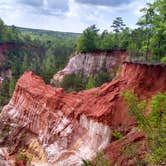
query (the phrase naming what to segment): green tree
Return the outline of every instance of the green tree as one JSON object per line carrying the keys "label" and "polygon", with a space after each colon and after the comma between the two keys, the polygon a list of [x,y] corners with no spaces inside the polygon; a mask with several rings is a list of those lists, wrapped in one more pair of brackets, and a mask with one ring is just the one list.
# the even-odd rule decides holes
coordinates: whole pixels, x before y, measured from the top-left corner
{"label": "green tree", "polygon": [[16,82],[15,78],[11,78],[10,80],[9,87],[9,94],[11,97],[15,88]]}
{"label": "green tree", "polygon": [[82,35],[80,37],[77,43],[77,49],[75,49],[79,52],[91,52],[96,50],[96,42],[98,35],[99,28],[98,30],[95,25],[93,25],[84,30]]}
{"label": "green tree", "polygon": [[165,64],[166,64],[166,56],[165,56],[161,58],[161,62]]}
{"label": "green tree", "polygon": [[69,74],[71,75],[66,75],[63,80],[61,84],[62,88],[63,88],[67,91],[69,92],[74,91],[79,91],[84,89],[84,84],[81,75],[79,74],[75,75],[77,74]]}
{"label": "green tree", "polygon": [[7,104],[7,103],[9,99],[9,79],[8,78],[4,78],[3,83],[2,81],[2,86],[0,88],[0,106],[2,106],[6,104]]}
{"label": "green tree", "polygon": [[102,71],[98,73],[97,74],[95,78],[95,86],[97,86],[97,87],[102,85],[103,84],[107,82],[110,82],[111,81],[111,77],[109,72],[105,71],[107,72]]}
{"label": "green tree", "polygon": [[145,13],[144,14],[141,18],[137,24],[138,25],[140,25],[144,30],[144,34],[146,38],[144,41],[145,53],[146,61],[148,58],[149,51],[150,47],[149,49],[150,45],[150,38],[153,33],[152,29],[152,25],[154,14],[154,9],[152,5],[153,4],[148,3],[147,6],[149,6],[142,9],[141,8],[141,12]]}
{"label": "green tree", "polygon": [[119,42],[120,40],[119,33],[124,30],[125,25],[126,26],[123,21],[121,17],[117,17],[114,21],[113,19],[113,22],[111,26],[112,27],[114,32],[115,32],[115,39],[113,39],[117,42],[116,43],[115,47],[120,47]]}
{"label": "green tree", "polygon": [[4,34],[5,28],[4,23],[2,19],[0,19],[0,41],[1,43],[4,39]]}
{"label": "green tree", "polygon": [[91,75],[88,79],[86,86],[86,89],[90,89],[95,87],[95,81],[93,77]]}
{"label": "green tree", "polygon": [[145,29],[145,33],[146,39],[144,43],[145,46],[146,44],[146,55],[150,49],[155,58],[155,59],[159,61],[163,55],[164,56],[166,53],[166,43],[165,45],[166,37],[165,29],[166,21],[166,5],[165,0],[157,0],[152,3],[148,3],[146,8],[143,8],[142,11],[144,13],[139,22],[138,23],[139,25]]}
{"label": "green tree", "polygon": [[111,165],[109,161],[109,160],[106,159],[103,153],[99,152],[101,153],[97,153],[97,154],[93,161],[85,160],[83,158],[82,163],[83,161],[82,166],[110,166]]}
{"label": "green tree", "polygon": [[103,31],[103,32],[100,37],[100,41],[99,39],[97,48],[100,50],[111,50],[114,46],[115,45],[114,38],[114,34],[106,32],[107,31]]}
{"label": "green tree", "polygon": [[50,49],[46,52],[46,55],[43,61],[43,69],[45,80],[48,84],[50,80],[53,75],[56,71],[56,66],[57,68],[56,63],[56,58],[53,53],[53,51],[54,50]]}
{"label": "green tree", "polygon": [[117,33],[118,33],[123,30],[126,25],[124,23],[121,17],[117,17],[113,22],[114,23],[110,26],[112,27],[114,32]]}
{"label": "green tree", "polygon": [[138,124],[139,128],[143,130],[147,138],[147,145],[149,149],[149,152],[146,159],[149,163],[156,164],[166,164],[166,153],[165,149],[166,145],[166,93],[162,94],[160,93],[154,96],[151,101],[150,104],[150,112],[146,117],[145,114],[147,106],[147,105],[145,101],[140,101],[136,95],[129,91],[126,91],[123,95],[124,98],[130,114],[135,117],[136,121]]}
{"label": "green tree", "polygon": [[137,61],[139,60],[140,62],[143,58],[144,61],[144,57],[143,55],[145,54],[146,50],[142,49],[144,45],[145,39],[146,41],[146,36],[143,34],[145,33],[143,29],[142,28],[138,28],[133,30],[132,30],[130,35],[128,39],[129,39],[128,43],[127,50],[128,51],[130,60],[135,61],[135,60]]}

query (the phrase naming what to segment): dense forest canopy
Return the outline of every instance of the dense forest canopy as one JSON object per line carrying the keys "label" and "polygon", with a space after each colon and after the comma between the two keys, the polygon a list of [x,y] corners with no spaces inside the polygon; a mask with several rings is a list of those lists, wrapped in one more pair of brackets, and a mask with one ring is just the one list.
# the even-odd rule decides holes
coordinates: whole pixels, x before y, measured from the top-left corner
{"label": "dense forest canopy", "polygon": [[63,68],[67,62],[68,58],[74,50],[76,43],[77,39],[79,38],[80,34],[74,33],[56,32],[52,31],[36,30],[16,27],[14,26],[9,26],[5,25],[1,19],[0,22],[0,43],[9,43],[14,46],[6,50],[4,55],[5,61],[0,63],[0,71],[2,72],[9,68],[12,72],[12,78],[5,78],[2,85],[2,89],[3,89],[0,93],[1,94],[0,99],[0,105],[6,104],[14,89],[17,79],[22,75],[25,70],[32,70],[37,74],[43,77],[48,84],[50,80],[54,73]]}

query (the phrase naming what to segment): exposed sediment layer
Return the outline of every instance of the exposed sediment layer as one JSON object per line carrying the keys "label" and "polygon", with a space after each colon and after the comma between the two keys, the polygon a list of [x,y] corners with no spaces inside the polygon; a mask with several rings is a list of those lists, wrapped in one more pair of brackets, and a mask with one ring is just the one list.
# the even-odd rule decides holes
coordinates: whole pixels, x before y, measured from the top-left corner
{"label": "exposed sediment layer", "polygon": [[54,75],[52,80],[51,81],[52,83],[57,82],[61,82],[63,79],[65,75],[74,74],[72,73],[77,74],[80,72],[84,75],[87,76],[96,74],[99,71],[103,70],[103,68],[107,70],[108,72],[113,71],[118,69],[118,68],[127,57],[128,55],[126,51],[122,50],[114,50],[110,51],[102,51],[87,53],[76,53],[70,58],[68,63],[66,67],[65,68]]}
{"label": "exposed sediment layer", "polygon": [[[47,163],[51,163],[56,166],[62,165],[64,166],[81,165],[81,158],[92,159],[98,151],[106,149],[109,150],[108,146],[115,147],[116,143],[111,146],[111,134],[112,130],[123,129],[124,134],[131,133],[125,136],[132,142],[141,136],[137,131],[133,132],[132,130],[136,125],[134,119],[126,113],[127,108],[124,104],[121,95],[125,90],[133,90],[141,99],[148,99],[158,92],[166,92],[166,66],[162,65],[150,65],[126,62],[123,65],[118,77],[111,82],[105,84],[100,87],[79,92],[66,93],[62,88],[54,88],[49,85],[46,85],[42,79],[30,71],[26,71],[18,81],[13,96],[8,105],[4,107],[1,115],[1,119],[4,125],[9,124],[13,128],[9,135],[11,139],[8,139],[14,144],[19,143],[17,133],[23,130],[35,134],[38,139],[40,144],[44,150],[47,158]],[[118,158],[117,155],[113,154],[117,150],[113,149],[110,157],[113,161]],[[3,125],[1,125],[1,132],[3,128]]]}

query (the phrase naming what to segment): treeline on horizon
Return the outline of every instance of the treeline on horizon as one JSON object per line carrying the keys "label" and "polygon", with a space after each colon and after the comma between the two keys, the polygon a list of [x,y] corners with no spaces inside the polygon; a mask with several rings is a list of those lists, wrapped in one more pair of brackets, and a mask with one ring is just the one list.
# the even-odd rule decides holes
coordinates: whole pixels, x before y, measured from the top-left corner
{"label": "treeline on horizon", "polygon": [[127,50],[131,58],[132,57],[143,58],[143,60],[152,60],[160,62],[165,55],[166,57],[166,4],[165,0],[157,0],[153,3],[148,3],[146,7],[140,10],[143,14],[137,23],[137,28],[133,30],[126,26],[121,17],[118,17],[115,19],[110,27],[113,31],[109,32],[105,30],[99,35],[99,29],[94,25],[91,26],[84,30],[81,36],[78,41],[76,50],[79,52],[89,52],[99,50],[123,49]]}
{"label": "treeline on horizon", "polygon": [[[5,105],[12,94],[17,80],[22,74],[26,70],[28,69],[43,77],[47,84],[53,75],[55,73],[63,68],[67,62],[69,57],[74,51],[81,52],[90,52],[100,50],[124,49],[128,51],[131,60],[140,60],[146,62],[166,62],[166,5],[165,0],[157,0],[153,3],[148,3],[146,7],[142,9],[142,16],[137,24],[138,28],[132,30],[126,26],[121,17],[117,17],[110,26],[114,31],[109,32],[106,30],[99,34],[99,29],[94,25],[91,26],[84,30],[82,34],[66,33],[54,32],[50,31],[34,30],[20,29],[14,26],[6,26],[2,20],[0,20],[0,43],[5,43],[9,42],[14,43],[16,47],[9,49],[5,54],[5,60],[0,63],[0,72],[6,69],[11,69],[12,73],[12,78],[6,78],[3,82],[0,94],[0,105]],[[111,80],[110,73],[100,71],[102,72],[94,78],[90,77],[87,79],[82,79],[82,75],[73,75],[64,79],[66,81],[61,84],[67,90],[79,90],[91,88],[95,86],[100,86],[105,81]]]}

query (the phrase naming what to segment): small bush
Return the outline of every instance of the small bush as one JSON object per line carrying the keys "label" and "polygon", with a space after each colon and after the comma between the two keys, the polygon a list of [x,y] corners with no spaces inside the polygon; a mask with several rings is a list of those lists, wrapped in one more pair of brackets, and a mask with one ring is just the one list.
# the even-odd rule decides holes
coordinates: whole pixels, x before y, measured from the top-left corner
{"label": "small bush", "polygon": [[115,130],[112,132],[112,136],[116,139],[123,139],[123,136],[119,131]]}
{"label": "small bush", "polygon": [[139,100],[139,98],[131,92],[130,91],[126,91],[123,95],[123,96],[128,107],[128,111],[131,115],[135,117],[137,123],[139,128],[145,133],[147,141],[147,146],[149,150],[149,153],[147,154],[146,161],[151,164],[157,165],[158,164],[165,164],[166,166],[166,153],[165,149],[166,145],[166,93],[159,93],[152,97],[151,101],[149,102],[150,104],[150,108],[149,106],[150,111],[148,115],[146,117],[145,114],[144,114],[148,105],[147,106],[147,102]]}
{"label": "small bush", "polygon": [[162,61],[160,62],[166,64],[166,56],[162,57],[160,61]]}
{"label": "small bush", "polygon": [[106,159],[103,153],[97,153],[97,154],[94,160],[93,161],[85,160],[83,158],[82,162],[83,160],[82,166],[111,166],[110,162],[108,162],[110,161]]}
{"label": "small bush", "polygon": [[17,156],[17,160],[21,161],[19,160],[24,161],[26,160],[26,156],[23,152],[19,151],[21,152],[18,152]]}
{"label": "small bush", "polygon": [[135,144],[131,144],[127,146],[122,149],[121,148],[121,153],[124,155],[132,157],[136,156],[137,150],[137,145]]}

